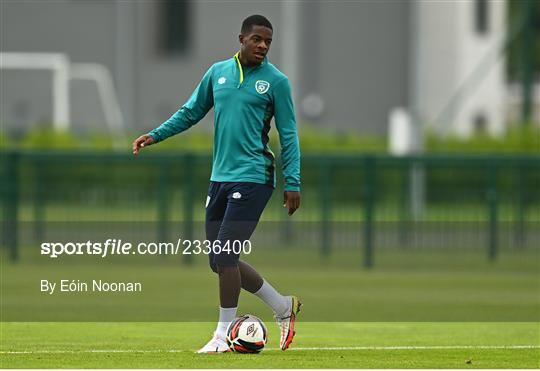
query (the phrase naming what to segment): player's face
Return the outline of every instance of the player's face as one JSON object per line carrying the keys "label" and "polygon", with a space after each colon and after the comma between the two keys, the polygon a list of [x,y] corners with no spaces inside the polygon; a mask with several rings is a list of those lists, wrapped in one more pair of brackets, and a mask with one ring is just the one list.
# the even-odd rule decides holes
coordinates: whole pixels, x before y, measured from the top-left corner
{"label": "player's face", "polygon": [[244,63],[248,65],[257,65],[261,63],[268,52],[272,41],[273,31],[269,28],[262,26],[253,26],[251,32],[244,34],[240,34],[239,38],[241,45],[241,55]]}

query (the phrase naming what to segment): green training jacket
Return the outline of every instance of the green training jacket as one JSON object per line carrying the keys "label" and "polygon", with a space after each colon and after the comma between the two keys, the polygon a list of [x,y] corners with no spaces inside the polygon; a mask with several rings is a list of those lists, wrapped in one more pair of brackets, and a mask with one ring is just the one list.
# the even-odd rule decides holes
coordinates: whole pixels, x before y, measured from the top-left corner
{"label": "green training jacket", "polygon": [[268,144],[269,138],[270,122],[274,116],[279,135],[286,191],[300,191],[300,151],[290,85],[287,77],[266,59],[260,65],[253,67],[242,67],[237,53],[233,58],[215,63],[210,67],[189,99],[179,110],[160,126],[149,133],[156,143],[190,128],[198,122],[214,107],[214,132],[213,163],[211,180],[218,182],[251,182],[275,186],[275,157]]}

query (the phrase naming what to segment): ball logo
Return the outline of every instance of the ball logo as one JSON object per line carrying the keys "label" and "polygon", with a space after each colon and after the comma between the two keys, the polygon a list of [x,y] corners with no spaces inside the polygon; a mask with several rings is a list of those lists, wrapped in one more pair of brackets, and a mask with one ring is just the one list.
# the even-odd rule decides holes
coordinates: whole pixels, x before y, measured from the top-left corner
{"label": "ball logo", "polygon": [[218,84],[220,84],[220,85],[225,83],[226,82],[226,78],[224,77],[220,77],[218,80]]}
{"label": "ball logo", "polygon": [[266,93],[269,89],[270,85],[267,81],[262,80],[258,80],[255,84],[255,88],[257,92],[257,93],[262,94]]}
{"label": "ball logo", "polygon": [[234,193],[233,193],[232,197],[235,199],[240,199],[242,196],[240,192],[236,192]]}
{"label": "ball logo", "polygon": [[248,327],[246,333],[246,335],[250,335],[253,331],[254,332],[255,327],[253,323],[249,326]]}

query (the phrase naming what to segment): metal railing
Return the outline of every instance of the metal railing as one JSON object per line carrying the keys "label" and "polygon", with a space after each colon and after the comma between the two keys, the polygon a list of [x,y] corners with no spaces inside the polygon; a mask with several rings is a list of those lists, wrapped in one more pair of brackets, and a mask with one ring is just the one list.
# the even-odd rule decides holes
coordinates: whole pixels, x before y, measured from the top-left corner
{"label": "metal railing", "polygon": [[[501,249],[538,248],[540,243],[540,156],[463,156],[435,155],[400,157],[377,155],[353,155],[349,156],[304,154],[302,158],[302,207],[293,218],[287,218],[281,208],[281,180],[278,176],[276,193],[266,210],[261,223],[270,222],[278,226],[280,238],[288,244],[297,246],[319,244],[321,256],[327,256],[337,248],[359,248],[359,261],[365,267],[373,267],[376,249],[406,248],[413,249],[479,249],[481,244],[489,260],[496,260]],[[173,230],[181,229],[184,238],[192,238],[200,233],[198,222],[204,221],[204,205],[212,157],[193,153],[144,154],[136,158],[127,154],[67,152],[11,152],[0,152],[1,165],[2,241],[12,260],[17,260],[22,246],[20,224],[31,223],[35,240],[43,239],[49,222],[66,221],[146,222],[153,225],[158,240],[167,240]],[[413,171],[422,181],[411,182]]]}

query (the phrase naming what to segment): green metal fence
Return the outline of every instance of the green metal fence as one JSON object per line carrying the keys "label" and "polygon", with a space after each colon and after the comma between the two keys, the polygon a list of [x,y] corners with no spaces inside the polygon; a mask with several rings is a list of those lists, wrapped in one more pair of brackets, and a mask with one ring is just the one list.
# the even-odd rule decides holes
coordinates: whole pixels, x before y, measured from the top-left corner
{"label": "green metal fence", "polygon": [[[302,206],[291,219],[282,208],[282,181],[278,175],[277,189],[265,213],[256,234],[265,243],[291,248],[316,248],[323,258],[340,249],[358,249],[358,266],[370,267],[374,265],[377,250],[408,249],[412,251],[432,251],[437,250],[482,252],[491,260],[497,260],[500,250],[518,251],[540,248],[540,156],[425,156],[395,157],[379,155],[347,156],[304,154],[302,158]],[[204,238],[204,206],[211,166],[210,156],[191,153],[158,154],[144,153],[136,158],[127,154],[66,152],[1,152],[2,246],[9,249],[10,258],[17,261],[20,250],[48,236],[51,223],[74,222],[80,223],[103,222],[110,223],[145,223],[151,225],[157,239],[163,241],[180,232],[184,238]]]}

